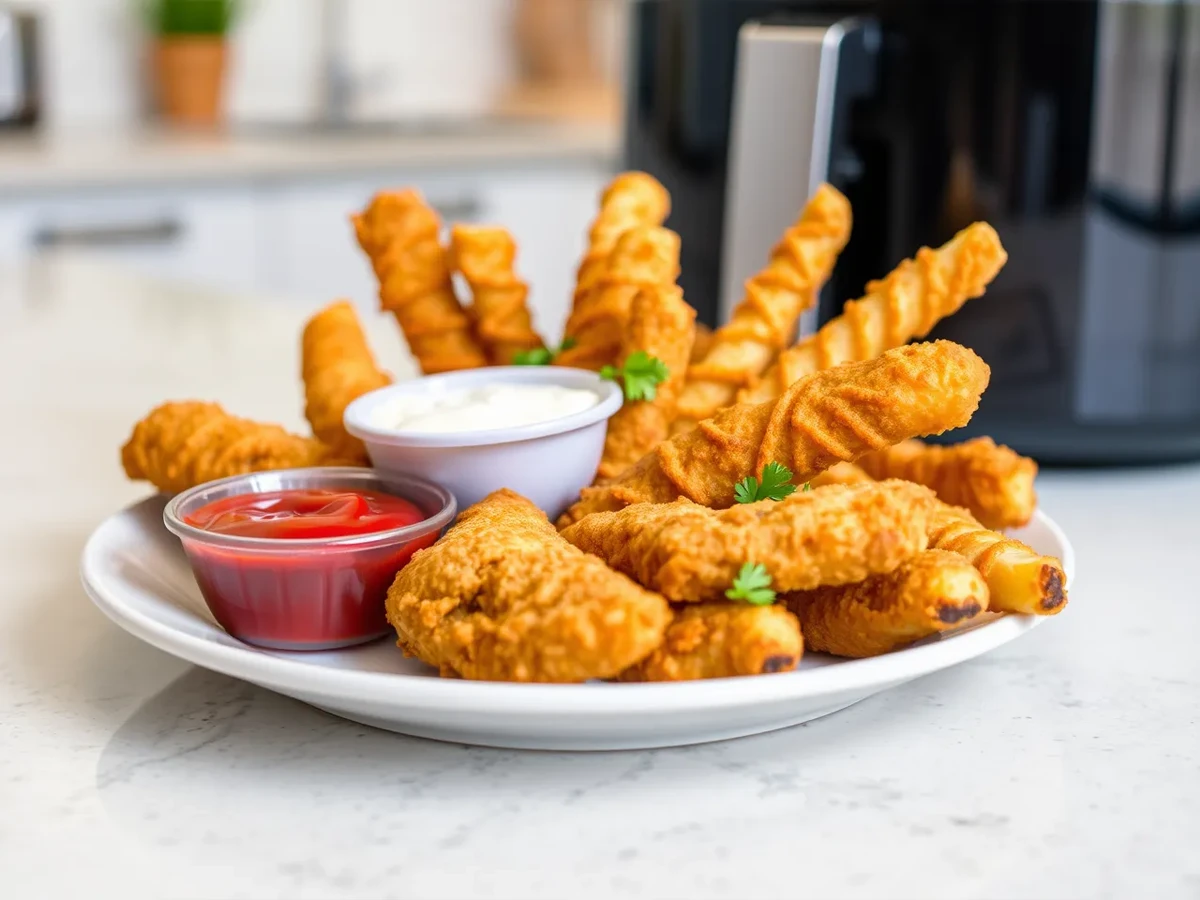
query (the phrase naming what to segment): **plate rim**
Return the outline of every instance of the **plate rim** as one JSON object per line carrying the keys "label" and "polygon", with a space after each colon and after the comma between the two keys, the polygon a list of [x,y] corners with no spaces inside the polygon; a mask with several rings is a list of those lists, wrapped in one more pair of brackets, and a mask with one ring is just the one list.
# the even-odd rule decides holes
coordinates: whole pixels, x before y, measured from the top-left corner
{"label": "plate rim", "polygon": [[[102,545],[117,521],[154,496],[134,503],[105,518],[90,534],[80,559],[80,578],[86,594],[103,613],[125,631],[164,652],[193,664],[277,689],[358,703],[400,704],[413,709],[450,709],[494,714],[502,702],[510,713],[530,712],[542,715],[640,714],[661,712],[668,708],[673,713],[697,712],[732,706],[767,704],[844,692],[878,690],[958,664],[995,649],[1042,624],[1047,617],[1008,614],[948,638],[865,659],[848,659],[817,668],[755,677],[733,677],[684,682],[600,684],[557,684],[469,681],[399,673],[335,668],[304,662],[302,654],[283,654],[246,645],[230,646],[178,630],[128,605],[95,581]],[[1074,583],[1075,557],[1073,546],[1056,522],[1039,509],[1032,520],[1048,530],[1062,549],[1060,557],[1069,584]]]}

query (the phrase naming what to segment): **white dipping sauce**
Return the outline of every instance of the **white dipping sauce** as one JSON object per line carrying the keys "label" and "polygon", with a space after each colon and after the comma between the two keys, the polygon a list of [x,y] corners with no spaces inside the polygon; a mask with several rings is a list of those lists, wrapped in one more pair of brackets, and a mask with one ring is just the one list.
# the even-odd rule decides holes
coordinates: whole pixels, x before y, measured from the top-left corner
{"label": "white dipping sauce", "polygon": [[446,433],[496,429],[542,423],[584,411],[599,404],[600,396],[594,391],[553,385],[510,383],[451,390],[443,393],[401,395],[379,408],[373,418],[377,427],[403,431]]}

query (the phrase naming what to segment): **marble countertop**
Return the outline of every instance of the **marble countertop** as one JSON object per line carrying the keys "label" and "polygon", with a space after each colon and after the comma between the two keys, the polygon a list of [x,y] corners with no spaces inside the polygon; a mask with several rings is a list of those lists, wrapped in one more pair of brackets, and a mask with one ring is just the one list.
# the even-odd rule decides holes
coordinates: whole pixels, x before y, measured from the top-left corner
{"label": "marble countertop", "polygon": [[[0,522],[0,890],[5,896],[402,898],[1104,897],[1196,898],[1200,893],[1200,723],[1199,589],[1190,573],[1200,532],[1200,466],[1113,472],[1047,472],[1039,481],[1043,505],[1075,541],[1079,572],[1066,613],[988,656],[887,692],[822,720],[768,735],[684,749],[575,755],[482,749],[407,738],[347,723],[284,697],[177,661],[124,634],[89,603],[78,583],[77,559],[89,531],[106,515],[146,493],[120,476],[116,450],[133,421],[166,396],[215,398],[236,412],[300,424],[296,345],[303,309],[162,284],[92,264],[48,261],[32,269],[0,273],[0,491],[6,511]],[[391,322],[379,316],[370,323],[378,352],[400,373],[407,365]]]}
{"label": "marble countertop", "polygon": [[22,191],[256,177],[276,177],[351,172],[367,169],[427,168],[508,163],[526,165],[555,160],[615,160],[619,146],[619,127],[601,122],[506,121],[500,119],[425,132],[351,127],[341,132],[266,127],[205,136],[147,130],[107,134],[77,133],[36,137],[0,136],[0,191]]}

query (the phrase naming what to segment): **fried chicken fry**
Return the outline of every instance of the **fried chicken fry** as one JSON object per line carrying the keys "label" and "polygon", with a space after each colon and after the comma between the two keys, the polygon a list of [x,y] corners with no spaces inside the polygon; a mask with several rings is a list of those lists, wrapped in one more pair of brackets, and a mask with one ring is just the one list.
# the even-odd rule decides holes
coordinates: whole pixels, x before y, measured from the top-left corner
{"label": "fried chicken fry", "polygon": [[722,599],[745,562],[761,563],[772,578],[771,587],[779,591],[807,590],[824,584],[844,584],[858,581],[873,573],[889,571],[927,546],[927,512],[934,499],[929,489],[902,480],[846,486],[834,485],[794,494],[778,502],[766,500],[717,511],[682,499],[671,503],[637,504],[615,512],[596,513],[561,531],[563,539],[677,603]]}
{"label": "fried chicken fry", "polygon": [[616,362],[633,299],[642,288],[663,289],[672,286],[679,273],[680,238],[673,231],[659,227],[640,227],[628,230],[620,237],[608,258],[605,269],[586,296],[578,303],[567,325],[567,334],[575,343],[556,357],[555,364],[595,370]]}
{"label": "fried chicken fry", "polygon": [[734,503],[734,487],[741,479],[759,474],[767,463],[777,461],[791,469],[796,485],[808,481],[838,461],[852,461],[866,453],[914,436],[934,434],[967,424],[990,377],[988,367],[972,351],[951,342],[941,341],[896,348],[873,360],[841,366],[809,376],[793,385],[775,402],[730,407],[686,433],[664,442],[610,484],[584,489],[582,496],[558,522],[561,529],[589,514],[641,502],[664,503],[682,496],[709,507],[724,508]]}
{"label": "fried chicken fry", "polygon": [[568,318],[566,334],[575,335],[573,318],[580,304],[605,271],[608,258],[622,234],[631,228],[659,226],[664,222],[670,210],[670,197],[665,188],[653,177],[643,172],[632,171],[618,174],[601,194],[599,211],[589,231],[589,246],[578,269],[571,314]]}
{"label": "fried chicken fry", "polygon": [[395,316],[422,371],[426,374],[485,366],[487,361],[482,349],[472,336],[469,319],[455,296],[445,253],[439,239],[440,221],[437,214],[414,189],[377,194],[362,213],[351,217],[359,244],[370,259],[380,284],[381,307]]}
{"label": "fried chicken fry", "polygon": [[966,507],[980,523],[992,529],[1023,526],[1030,520],[1036,506],[1034,482],[1037,471],[1036,463],[1004,446],[997,446],[991,438],[981,437],[955,445],[943,446],[928,445],[914,439],[861,457],[856,463],[873,478],[900,478],[929,486],[948,505]]}
{"label": "fried chicken fry", "polygon": [[306,398],[305,415],[316,437],[339,455],[366,463],[367,457],[362,442],[348,434],[343,427],[343,412],[351,402],[366,393],[390,383],[392,379],[377,367],[353,306],[345,299],[328,306],[309,319],[303,331],[301,344],[302,370]]}
{"label": "fried chicken fry", "polygon": [[663,643],[644,660],[621,673],[617,679],[624,682],[651,682],[691,680],[763,674],[790,671],[796,668],[803,653],[804,644],[796,617],[779,605],[755,606],[731,602],[693,603],[676,609]]}
{"label": "fried chicken fry", "polygon": [[533,682],[579,682],[594,678],[612,678],[647,656],[660,644],[671,614],[663,598],[643,588],[562,540],[543,514],[531,502],[509,490],[499,490],[461,514],[456,524],[433,547],[418,552],[397,576],[386,597],[387,614],[405,652],[442,671],[469,679]]}
{"label": "fried chicken fry", "polygon": [[514,268],[516,245],[511,233],[500,226],[453,225],[451,233],[450,256],[454,268],[461,273],[472,291],[473,303],[469,311],[474,321],[476,337],[483,346],[490,362],[495,365],[510,365],[517,353],[545,346],[533,328],[531,316],[526,304],[528,285],[516,276]]}
{"label": "fried chicken fry", "polygon": [[260,471],[322,465],[355,464],[353,460],[343,459],[317,440],[291,434],[278,425],[260,423],[228,415],[218,404],[193,401],[163,403],[137,423],[121,452],[123,468],[130,480],[147,480],[162,492],[176,493],[209,481],[234,475]]}
{"label": "fried chicken fry", "polygon": [[869,482],[875,480],[866,472],[856,464],[848,462],[839,462],[810,479],[809,483],[812,488],[829,485],[838,484],[848,485]]}
{"label": "fried chicken fry", "polygon": [[777,396],[801,377],[845,363],[873,358],[912,339],[924,337],[940,319],[958,310],[967,300],[981,295],[1008,258],[993,227],[985,223],[974,223],[937,250],[921,248],[914,259],[905,260],[884,279],[867,284],[867,294],[858,301],[847,302],[842,313],[792,348],[784,351],[756,384],[742,390],[738,395],[738,403],[763,402]]}
{"label": "fried chicken fry", "polygon": [[705,357],[712,345],[714,334],[713,330],[706,324],[697,321],[695,328],[695,333],[689,362],[694,363],[699,361]]}
{"label": "fried chicken fry", "polygon": [[668,379],[657,386],[654,399],[628,401],[609,420],[603,455],[597,471],[598,480],[607,480],[621,474],[668,436],[679,392],[684,382],[693,332],[695,312],[684,300],[681,289],[672,286],[643,288],[633,300],[628,329],[624,337],[619,362],[623,363],[633,353],[641,351],[662,361],[668,369]]}
{"label": "fried chicken fry", "polygon": [[987,583],[990,593],[989,607],[992,611],[1031,615],[1053,615],[1061,611],[1067,604],[1066,576],[1059,559],[1040,555],[1023,543],[986,529],[971,517],[969,511],[937,503],[931,512],[929,522],[929,544],[930,548],[947,550],[962,556],[978,569]]}
{"label": "fried chicken fry", "polygon": [[907,560],[891,572],[873,576],[856,583],[782,595],[778,600],[798,616],[808,649],[846,657],[861,658],[886,653],[971,620],[987,608],[989,593],[986,583],[978,571],[959,555],[941,550],[927,550]]}
{"label": "fried chicken fry", "polygon": [[798,220],[784,234],[766,267],[746,281],[744,297],[734,310],[730,321],[715,332],[711,349],[701,360],[691,366],[679,403],[679,416],[672,428],[676,433],[694,428],[695,424],[734,402],[737,392],[757,379],[792,337],[800,314],[814,304],[851,232],[851,211],[849,201],[831,185],[823,184],[806,204]]}

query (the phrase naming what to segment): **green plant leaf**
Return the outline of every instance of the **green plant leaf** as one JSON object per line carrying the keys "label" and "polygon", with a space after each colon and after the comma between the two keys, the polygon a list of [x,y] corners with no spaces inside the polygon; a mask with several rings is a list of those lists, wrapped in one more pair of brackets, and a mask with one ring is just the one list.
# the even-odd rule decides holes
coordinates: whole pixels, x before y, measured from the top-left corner
{"label": "green plant leaf", "polygon": [[741,567],[730,588],[726,590],[725,595],[730,600],[745,602],[756,606],[772,604],[776,597],[776,592],[770,587],[772,580],[764,565],[747,561]]}

